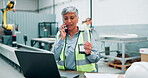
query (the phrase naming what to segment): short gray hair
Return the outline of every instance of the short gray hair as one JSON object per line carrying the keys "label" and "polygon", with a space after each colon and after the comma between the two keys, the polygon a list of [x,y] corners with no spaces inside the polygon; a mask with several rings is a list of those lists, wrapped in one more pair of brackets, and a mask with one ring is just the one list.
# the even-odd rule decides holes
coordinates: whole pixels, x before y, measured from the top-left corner
{"label": "short gray hair", "polygon": [[77,8],[73,6],[68,6],[70,7],[67,7],[63,9],[61,14],[62,16],[67,13],[70,12],[71,12],[75,13],[78,18],[78,9]]}

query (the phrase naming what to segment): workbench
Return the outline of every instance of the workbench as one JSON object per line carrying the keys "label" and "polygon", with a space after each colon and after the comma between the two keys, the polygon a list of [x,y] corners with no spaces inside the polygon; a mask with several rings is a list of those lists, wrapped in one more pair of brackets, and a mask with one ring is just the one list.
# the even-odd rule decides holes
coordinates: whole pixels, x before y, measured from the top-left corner
{"label": "workbench", "polygon": [[[119,57],[108,55],[102,55],[103,57],[108,58],[116,59],[121,61],[122,65],[122,71],[126,71],[124,70],[125,66],[125,62],[128,60],[140,58],[140,56],[136,56],[125,58],[125,51],[126,53],[125,49],[125,45],[129,43],[144,42],[148,41],[147,38],[148,37],[103,37],[102,39],[101,37],[99,41],[103,43],[105,45],[106,42],[110,42],[117,43],[117,51],[122,53],[122,57],[121,58]],[[105,46],[104,47],[105,49]]]}
{"label": "workbench", "polygon": [[32,38],[31,40],[31,44],[32,48],[37,42],[39,44],[39,48],[47,50],[51,50],[52,46],[53,43],[54,45],[54,43],[56,39],[57,38]]}

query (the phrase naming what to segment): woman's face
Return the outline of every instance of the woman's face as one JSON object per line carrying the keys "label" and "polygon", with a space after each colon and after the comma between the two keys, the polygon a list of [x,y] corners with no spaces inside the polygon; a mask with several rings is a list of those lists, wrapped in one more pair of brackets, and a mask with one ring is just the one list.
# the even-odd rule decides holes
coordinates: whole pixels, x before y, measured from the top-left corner
{"label": "woman's face", "polygon": [[63,18],[64,24],[66,25],[68,30],[72,30],[76,28],[77,28],[78,18],[75,13],[71,12],[69,12],[65,14],[64,13]]}

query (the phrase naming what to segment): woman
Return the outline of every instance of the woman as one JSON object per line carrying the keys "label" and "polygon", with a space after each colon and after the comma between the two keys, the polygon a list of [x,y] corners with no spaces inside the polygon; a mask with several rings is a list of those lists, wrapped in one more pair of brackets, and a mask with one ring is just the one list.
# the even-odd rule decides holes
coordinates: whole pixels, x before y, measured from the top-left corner
{"label": "woman", "polygon": [[[95,64],[96,63],[97,63],[100,58],[99,54],[97,54],[98,52],[97,48],[96,48],[94,39],[91,36],[89,32],[87,32],[87,38],[84,38],[84,32],[80,31],[77,25],[79,17],[78,16],[78,11],[75,7],[71,6],[69,7],[67,7],[62,10],[63,23],[60,28],[60,38],[56,41],[52,50],[54,52],[55,58],[57,62],[59,70],[60,69],[67,70],[71,70],[87,72],[97,72],[97,70]],[[83,48],[80,49],[80,43],[83,47]],[[86,50],[81,53],[81,52],[83,49]],[[89,39],[86,41],[84,41],[84,39]]]}

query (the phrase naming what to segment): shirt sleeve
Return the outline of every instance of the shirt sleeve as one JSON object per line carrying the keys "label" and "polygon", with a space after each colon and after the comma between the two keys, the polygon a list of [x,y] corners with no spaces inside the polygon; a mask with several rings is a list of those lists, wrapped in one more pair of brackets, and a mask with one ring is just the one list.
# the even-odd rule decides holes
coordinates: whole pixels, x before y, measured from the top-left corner
{"label": "shirt sleeve", "polygon": [[59,60],[60,56],[60,54],[62,50],[64,43],[64,39],[63,41],[60,37],[58,40],[57,39],[51,51],[54,53],[55,59],[55,60]]}
{"label": "shirt sleeve", "polygon": [[91,40],[90,41],[92,45],[92,50],[90,55],[85,57],[88,59],[91,63],[97,63],[101,57],[101,56],[99,52],[97,47],[96,42],[93,37],[91,33],[90,36],[91,34]]}

